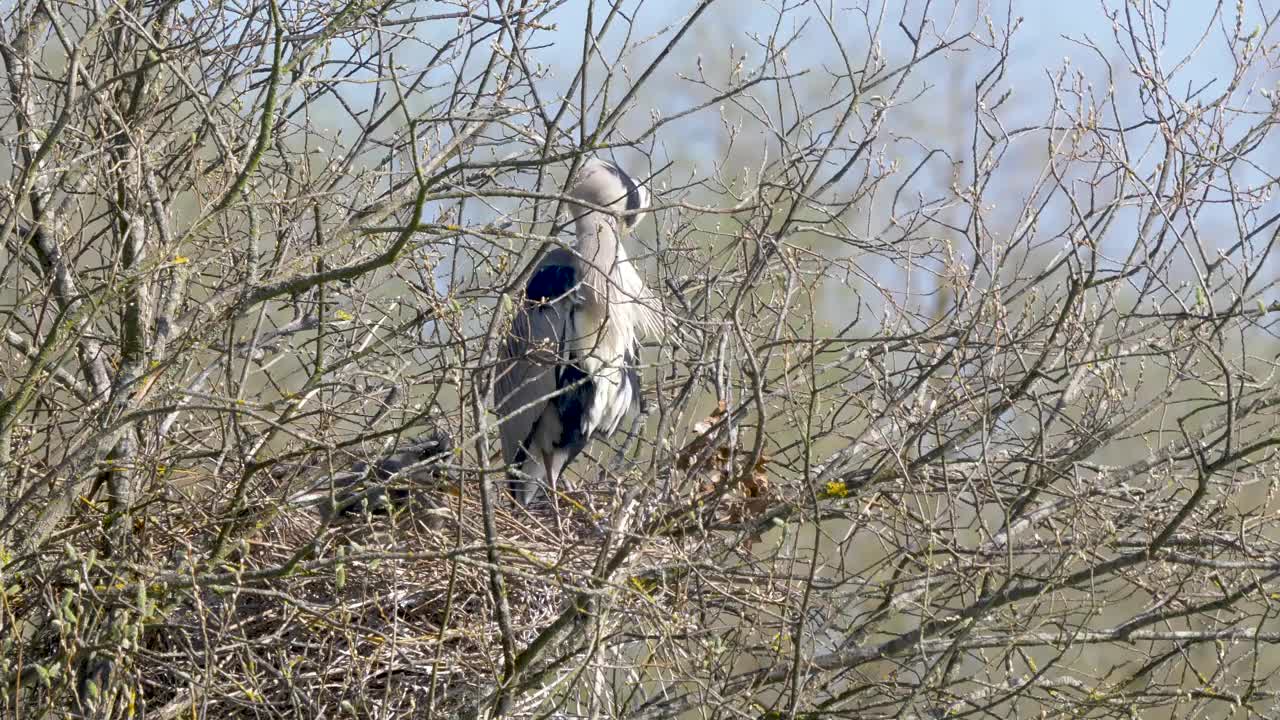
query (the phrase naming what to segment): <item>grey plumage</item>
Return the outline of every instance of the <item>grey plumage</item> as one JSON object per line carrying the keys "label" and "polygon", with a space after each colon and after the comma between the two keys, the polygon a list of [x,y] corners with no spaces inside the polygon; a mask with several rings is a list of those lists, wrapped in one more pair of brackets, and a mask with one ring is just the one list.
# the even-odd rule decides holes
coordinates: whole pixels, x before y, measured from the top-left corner
{"label": "grey plumage", "polygon": [[576,244],[573,250],[558,249],[546,254],[533,273],[500,358],[495,385],[495,406],[500,419],[503,459],[510,472],[510,490],[520,503],[529,503],[542,483],[554,486],[564,469],[592,438],[612,434],[627,411],[639,402],[639,341],[661,329],[655,304],[621,245],[621,232],[638,224],[648,203],[648,191],[615,165],[594,158],[585,162],[568,194],[573,198],[610,211],[603,212],[574,203]]}
{"label": "grey plumage", "polygon": [[373,461],[357,461],[342,471],[315,477],[316,468],[311,468],[312,482],[306,489],[291,496],[288,503],[297,506],[318,505],[321,516],[326,519],[365,511],[375,514],[384,513],[409,501],[412,495],[412,484],[441,474],[438,463],[452,451],[452,442],[448,435],[439,431],[435,431],[395,448],[388,454]]}

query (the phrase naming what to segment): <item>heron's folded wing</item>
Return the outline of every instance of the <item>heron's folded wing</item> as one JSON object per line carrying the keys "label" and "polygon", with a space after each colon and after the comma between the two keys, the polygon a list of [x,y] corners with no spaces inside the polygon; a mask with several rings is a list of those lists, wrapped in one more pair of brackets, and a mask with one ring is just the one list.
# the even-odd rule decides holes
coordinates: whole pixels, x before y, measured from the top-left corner
{"label": "heron's folded wing", "polygon": [[562,354],[563,343],[574,301],[570,296],[576,284],[574,269],[568,266],[550,265],[540,268],[529,281],[525,301],[515,317],[509,338],[504,344],[497,369],[495,384],[495,408],[499,418],[505,463],[513,462],[521,443],[525,441],[549,398],[556,390],[555,367],[563,361]]}

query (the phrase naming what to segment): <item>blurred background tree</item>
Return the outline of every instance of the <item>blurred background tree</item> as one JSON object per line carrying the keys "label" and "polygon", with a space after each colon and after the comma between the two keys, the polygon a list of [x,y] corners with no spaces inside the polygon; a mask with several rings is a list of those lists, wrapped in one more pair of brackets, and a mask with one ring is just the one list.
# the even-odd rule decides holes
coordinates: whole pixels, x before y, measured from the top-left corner
{"label": "blurred background tree", "polygon": [[[9,716],[174,717],[1171,717],[1275,714],[1280,570],[1277,344],[1280,214],[1275,192],[1279,11],[1262,4],[1059,3],[813,2],[224,2],[17,0],[4,8],[0,236],[0,348],[0,700]],[[563,187],[587,154],[610,158],[653,189],[653,216],[629,242],[670,330],[644,349],[645,408],[611,444],[598,442],[575,464],[572,486],[539,508],[516,508],[504,494],[490,395],[496,353],[537,253],[567,241]]]}

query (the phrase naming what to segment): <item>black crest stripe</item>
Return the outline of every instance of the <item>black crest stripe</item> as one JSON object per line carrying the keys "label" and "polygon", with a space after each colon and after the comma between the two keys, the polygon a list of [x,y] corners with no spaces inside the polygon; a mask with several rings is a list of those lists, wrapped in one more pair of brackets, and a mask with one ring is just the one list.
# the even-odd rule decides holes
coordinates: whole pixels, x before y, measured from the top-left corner
{"label": "black crest stripe", "polygon": [[626,211],[635,211],[640,209],[641,200],[639,190],[634,180],[627,174],[617,167],[609,163],[604,164],[623,184],[627,191],[626,206]]}

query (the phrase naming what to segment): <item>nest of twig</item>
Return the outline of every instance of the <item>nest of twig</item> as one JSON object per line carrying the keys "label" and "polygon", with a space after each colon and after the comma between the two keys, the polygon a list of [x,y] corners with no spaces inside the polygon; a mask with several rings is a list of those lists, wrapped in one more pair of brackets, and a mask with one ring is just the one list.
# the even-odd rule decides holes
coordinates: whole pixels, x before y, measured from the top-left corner
{"label": "nest of twig", "polygon": [[[279,713],[314,717],[342,715],[390,717],[446,716],[490,689],[503,672],[503,643],[494,591],[495,560],[500,570],[514,648],[524,648],[582,598],[608,591],[610,613],[630,621],[649,615],[660,625],[671,623],[665,607],[681,601],[685,576],[670,569],[688,567],[687,541],[677,533],[648,537],[601,586],[598,571],[636,527],[670,508],[640,508],[623,500],[623,490],[638,480],[615,478],[562,491],[528,509],[514,504],[499,480],[488,491],[488,511],[474,474],[462,483],[451,469],[447,446],[417,464],[357,463],[362,472],[329,473],[329,486],[313,485],[308,506],[282,502],[299,472],[269,473],[230,519],[225,514],[236,479],[203,477],[157,501],[134,521],[130,563],[95,557],[96,547],[76,545],[78,534],[48,569],[50,592],[11,601],[10,609],[34,618],[51,607],[56,623],[42,623],[26,644],[26,658],[42,672],[29,683],[51,708],[71,693],[101,708],[159,718],[187,716],[193,707],[227,716]],[[703,490],[716,496],[716,514],[735,522],[769,491],[760,467],[744,467],[745,456],[725,437],[687,447],[675,472],[702,478]],[[96,661],[102,667],[89,692],[68,680]],[[85,501],[84,526],[105,520],[101,509]],[[696,429],[701,436],[723,415],[723,408]],[[58,657],[75,659],[68,663],[39,662]]]}
{"label": "nest of twig", "polygon": [[[445,716],[460,700],[501,675],[501,645],[491,581],[490,554],[480,490],[443,476],[398,495],[398,502],[369,512],[367,507],[328,517],[311,509],[281,509],[247,541],[239,543],[222,564],[234,577],[207,573],[189,586],[167,591],[164,604],[147,622],[147,637],[132,666],[144,686],[155,690],[150,703],[180,714],[191,704],[213,700],[228,707],[270,705],[281,712],[302,710],[317,717],[344,711],[377,716],[413,715],[428,707]],[[604,491],[578,490],[529,509],[515,506],[501,487],[494,487],[492,507],[495,546],[517,644],[524,646],[586,589],[609,536],[615,497]],[[651,552],[631,559],[630,564],[662,564]]]}

